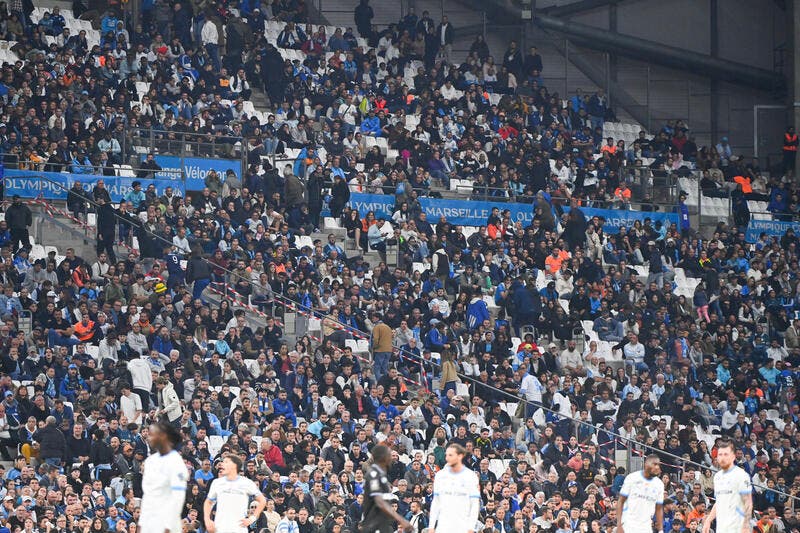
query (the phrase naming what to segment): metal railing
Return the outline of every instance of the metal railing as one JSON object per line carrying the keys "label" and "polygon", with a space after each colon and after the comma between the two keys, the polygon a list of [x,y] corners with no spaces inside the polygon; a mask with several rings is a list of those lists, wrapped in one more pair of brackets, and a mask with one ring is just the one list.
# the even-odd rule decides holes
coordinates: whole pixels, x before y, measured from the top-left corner
{"label": "metal railing", "polygon": [[[166,169],[155,170],[137,165],[142,162],[137,160],[136,164],[113,164],[109,167],[105,167],[99,164],[76,164],[72,162],[60,163],[44,161],[21,160],[17,154],[0,152],[0,157],[6,170],[16,170],[34,172],[72,173],[78,176],[84,174],[88,176],[97,176],[109,179],[117,177],[126,178],[136,178],[145,180],[155,173],[168,179],[180,180],[184,178],[182,171]],[[105,174],[106,171],[114,174]]]}
{"label": "metal railing", "polygon": [[213,133],[200,133],[171,131],[154,128],[132,128],[124,138],[122,149],[124,155],[129,158],[143,155],[149,153],[186,157],[229,158],[229,159],[242,158],[246,155],[247,150],[244,138],[240,136],[229,136]]}

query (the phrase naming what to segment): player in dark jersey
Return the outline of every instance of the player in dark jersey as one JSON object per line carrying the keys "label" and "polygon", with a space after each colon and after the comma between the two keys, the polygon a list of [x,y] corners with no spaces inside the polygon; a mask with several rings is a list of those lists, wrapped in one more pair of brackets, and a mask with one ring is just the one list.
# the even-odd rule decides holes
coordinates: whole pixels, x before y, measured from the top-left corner
{"label": "player in dark jersey", "polygon": [[376,445],[372,450],[372,463],[368,469],[364,492],[364,501],[361,522],[359,528],[360,533],[395,533],[394,522],[398,524],[400,529],[405,532],[410,532],[412,528],[411,524],[391,507],[391,499],[396,498],[391,491],[391,485],[388,480],[387,472],[391,464],[391,452],[385,445]]}
{"label": "player in dark jersey", "polygon": [[185,273],[181,265],[181,260],[179,255],[174,251],[174,247],[168,245],[164,250],[164,258],[169,276],[167,280],[167,288],[171,290],[184,284],[185,277]]}

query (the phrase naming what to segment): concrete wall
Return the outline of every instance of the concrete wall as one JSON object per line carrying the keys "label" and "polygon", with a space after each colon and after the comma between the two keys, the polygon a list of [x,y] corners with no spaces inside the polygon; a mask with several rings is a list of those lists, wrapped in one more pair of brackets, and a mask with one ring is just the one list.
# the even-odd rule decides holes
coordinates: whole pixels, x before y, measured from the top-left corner
{"label": "concrete wall", "polygon": [[[666,120],[680,118],[687,121],[695,134],[698,144],[709,144],[712,138],[711,84],[708,78],[624,58],[618,58],[617,79],[640,104],[648,108],[651,129],[657,129]],[[617,4],[617,32],[705,54],[711,54],[710,0],[623,0]],[[719,0],[718,20],[719,28],[719,57],[772,71],[774,49],[787,42],[787,14],[773,0]],[[727,135],[735,149],[746,155],[753,154],[753,106],[759,104],[782,104],[782,100],[769,93],[756,91],[722,82],[719,87],[717,126],[717,137]],[[568,17],[576,22],[604,29],[609,29],[609,7],[603,7]],[[547,54],[555,71],[564,72],[563,58],[555,54]],[[580,83],[580,75],[570,70],[571,78]],[[574,92],[576,84],[567,82],[568,93]],[[592,54],[590,50],[576,50],[575,53]],[[554,36],[538,35],[546,41]],[[791,57],[787,55],[787,75]]]}
{"label": "concrete wall", "polygon": [[[623,0],[617,3],[617,32],[705,54],[711,54],[710,30],[710,0],[671,0],[667,3],[660,0]],[[719,33],[719,57],[766,69],[773,69],[773,49],[787,41],[786,14],[773,0],[720,0],[718,13]],[[608,30],[608,6],[571,16],[571,20]]]}
{"label": "concrete wall", "polygon": [[[784,103],[774,95],[723,83],[719,83],[717,133],[712,135],[710,81],[704,77],[619,57],[617,61],[617,78],[643,109],[647,107],[650,129],[656,130],[668,119],[687,120],[700,144],[709,144],[714,137],[728,136],[736,149],[747,156],[753,153],[753,105]],[[620,0],[616,6],[617,32],[705,54],[711,53],[710,19],[710,0]],[[773,50],[787,41],[787,19],[791,14],[782,10],[774,0],[718,0],[719,57],[769,70],[773,68]],[[537,44],[544,63],[543,77],[548,88],[564,97],[574,94],[577,89],[593,93],[605,80],[591,80],[563,56],[565,40],[559,35],[546,33],[535,27],[529,27],[523,47]],[[437,23],[443,10],[457,28],[480,23],[483,19],[482,11],[465,7],[461,0],[371,0],[378,24],[395,22],[410,4],[416,4],[417,14],[428,8]],[[492,53],[499,61],[510,37],[520,40],[520,28],[496,26],[489,22],[486,37]],[[323,13],[331,23],[352,25],[352,10],[359,0],[323,0]],[[605,29],[609,28],[609,6],[571,16],[574,21]],[[580,54],[605,71],[608,62],[604,54],[588,49],[569,46],[569,54]],[[456,60],[462,59],[474,36],[458,37],[454,50]],[[576,0],[536,0],[537,7],[564,6]],[[791,74],[791,55],[786,58],[786,73]],[[621,119],[631,120],[624,110],[617,109]]]}

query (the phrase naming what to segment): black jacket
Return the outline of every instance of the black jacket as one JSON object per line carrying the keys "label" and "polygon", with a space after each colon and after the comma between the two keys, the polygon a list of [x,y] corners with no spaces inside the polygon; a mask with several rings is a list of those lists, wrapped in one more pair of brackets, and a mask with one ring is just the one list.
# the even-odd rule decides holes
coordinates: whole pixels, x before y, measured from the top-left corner
{"label": "black jacket", "polygon": [[86,207],[86,197],[85,192],[81,189],[76,189],[73,187],[69,189],[66,202],[69,210],[74,212],[81,211],[85,211]]}
{"label": "black jacket", "polygon": [[67,436],[67,449],[68,453],[66,459],[69,461],[76,462],[78,457],[83,456],[90,457],[91,449],[91,442],[86,438],[77,439],[72,435]]}
{"label": "black jacket", "polygon": [[448,22],[447,26],[445,27],[440,23],[437,30],[437,37],[441,43],[442,33],[444,30],[444,40],[445,44],[452,45],[454,40],[454,31],[452,23]]}
{"label": "black jacket", "polygon": [[189,259],[186,270],[186,281],[191,283],[191,282],[202,279],[209,279],[211,276],[211,270],[207,263],[201,257],[194,257]]}
{"label": "black jacket", "polygon": [[97,212],[97,227],[98,237],[103,237],[107,236],[113,238],[115,234],[117,220],[115,211],[109,202],[98,207]]}
{"label": "black jacket", "polygon": [[16,202],[9,206],[4,217],[10,230],[23,230],[32,225],[32,213],[28,206],[24,204]]}
{"label": "black jacket", "polygon": [[40,429],[34,434],[33,439],[40,444],[40,457],[44,459],[56,458],[63,461],[66,451],[66,441],[62,432],[53,425],[47,425]]}

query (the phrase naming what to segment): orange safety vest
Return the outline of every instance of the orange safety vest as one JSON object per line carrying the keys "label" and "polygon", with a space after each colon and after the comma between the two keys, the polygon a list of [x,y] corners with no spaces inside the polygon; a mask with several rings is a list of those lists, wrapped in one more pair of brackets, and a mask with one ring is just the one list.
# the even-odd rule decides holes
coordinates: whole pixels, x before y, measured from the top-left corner
{"label": "orange safety vest", "polygon": [[734,177],[733,181],[740,185],[742,190],[742,193],[747,194],[753,192],[750,179],[751,178],[739,175]]}
{"label": "orange safety vest", "polygon": [[784,136],[784,143],[783,150],[786,151],[796,152],[798,149],[798,135],[796,134],[790,136],[787,132]]}
{"label": "orange safety vest", "polygon": [[74,327],[75,334],[81,342],[85,342],[91,339],[93,335],[94,323],[91,319],[85,327],[82,321],[77,323]]}

